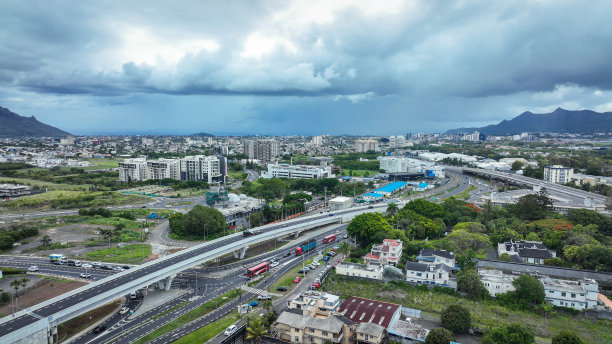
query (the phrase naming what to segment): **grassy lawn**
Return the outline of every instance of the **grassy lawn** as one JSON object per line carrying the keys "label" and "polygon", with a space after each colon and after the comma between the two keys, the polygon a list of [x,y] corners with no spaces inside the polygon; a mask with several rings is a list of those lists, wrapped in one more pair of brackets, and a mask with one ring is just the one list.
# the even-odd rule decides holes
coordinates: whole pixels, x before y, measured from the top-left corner
{"label": "grassy lawn", "polygon": [[225,317],[203,327],[198,330],[191,333],[173,342],[177,344],[197,344],[204,343],[215,336],[235,322],[238,318],[237,316],[238,314],[236,310],[235,310]]}
{"label": "grassy lawn", "polygon": [[117,307],[121,304],[121,300],[116,300],[112,302],[81,315],[66,322],[59,325],[58,328],[59,337],[63,340],[72,336],[80,332],[90,326],[93,320],[100,319],[109,314],[117,310]]}
{"label": "grassy lawn", "polygon": [[69,209],[111,205],[132,204],[146,201],[149,198],[133,195],[124,195],[114,192],[100,192],[78,191],[51,191],[45,193],[34,195],[21,197],[15,200],[4,203],[2,206],[9,209],[15,210],[34,209],[38,210],[51,209]]}
{"label": "grassy lawn", "polygon": [[76,185],[56,183],[44,181],[40,181],[31,179],[24,178],[0,177],[0,183],[5,182],[15,182],[21,184],[32,186],[32,187],[37,186],[42,189],[46,188],[50,190],[72,190],[76,191],[83,190],[87,190],[90,185]]}
{"label": "grassy lawn", "polygon": [[[304,276],[297,273],[302,267],[302,263],[285,274],[280,278],[272,285],[267,289],[272,292],[277,292],[276,289],[281,286],[284,286],[290,289],[294,286],[293,280],[298,276]],[[314,260],[311,258],[306,260],[304,266],[309,264]]]}
{"label": "grassy lawn", "polygon": [[106,169],[117,168],[120,161],[123,161],[120,159],[89,159],[89,162],[94,166],[88,167],[84,167],[83,169],[87,170]]}
{"label": "grassy lawn", "polygon": [[355,296],[395,303],[429,312],[440,314],[444,308],[451,304],[458,303],[466,305],[471,311],[474,320],[477,326],[484,328],[501,324],[519,323],[532,328],[537,336],[548,340],[555,334],[563,330],[568,329],[579,335],[585,344],[612,343],[612,322],[604,320],[594,320],[557,313],[551,315],[547,318],[533,312],[511,310],[498,304],[494,300],[482,301],[475,301],[450,295],[419,290],[413,287],[398,287],[372,281],[360,281],[337,275],[333,273],[323,287],[324,291],[338,295],[344,299]]}
{"label": "grassy lawn", "polygon": [[469,199],[470,195],[469,193],[472,191],[477,189],[474,185],[470,184],[465,190],[455,195],[454,198],[458,199],[462,199],[465,200]]}
{"label": "grassy lawn", "polygon": [[145,259],[151,252],[151,246],[147,244],[134,244],[132,245],[126,245],[121,248],[115,245],[110,248],[89,252],[83,256],[88,260],[107,262],[112,263],[131,264],[139,262],[143,259],[143,246]]}
{"label": "grassy lawn", "polygon": [[230,301],[239,295],[239,290],[233,290],[208,302],[188,313],[179,317],[136,341],[135,344],[143,344],[164,334],[170,332],[187,324],[203,316],[224,304]]}

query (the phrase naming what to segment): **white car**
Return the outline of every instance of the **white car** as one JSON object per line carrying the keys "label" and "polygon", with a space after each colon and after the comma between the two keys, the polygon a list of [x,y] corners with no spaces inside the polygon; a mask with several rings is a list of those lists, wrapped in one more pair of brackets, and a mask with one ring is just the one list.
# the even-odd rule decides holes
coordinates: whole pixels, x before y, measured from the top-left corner
{"label": "white car", "polygon": [[313,261],[311,264],[315,266],[320,266],[320,263],[317,261]]}
{"label": "white car", "polygon": [[93,268],[93,265],[86,263],[84,264],[82,264],[81,267],[84,268]]}
{"label": "white car", "polygon": [[121,272],[125,270],[121,267],[114,267],[113,270],[116,271]]}
{"label": "white car", "polygon": [[80,276],[81,278],[85,278],[86,279],[90,277],[91,275],[88,273],[81,273]]}
{"label": "white car", "polygon": [[262,294],[264,295],[260,295],[256,298],[259,300],[271,300],[272,298],[271,296],[267,294]]}
{"label": "white car", "polygon": [[230,326],[225,330],[224,334],[227,336],[231,335],[232,334],[236,331],[237,327],[236,325],[232,325]]}
{"label": "white car", "polygon": [[272,268],[278,266],[279,264],[279,262],[274,262],[270,264],[270,268],[271,266]]}
{"label": "white car", "polygon": [[91,264],[93,265],[93,266],[98,268],[101,267],[102,263],[100,262],[95,262]]}
{"label": "white car", "polygon": [[36,266],[30,266],[28,269],[28,271],[32,272],[36,272],[40,269]]}
{"label": "white car", "polygon": [[123,307],[120,311],[119,313],[122,315],[127,313],[129,312],[129,308],[127,307]]}

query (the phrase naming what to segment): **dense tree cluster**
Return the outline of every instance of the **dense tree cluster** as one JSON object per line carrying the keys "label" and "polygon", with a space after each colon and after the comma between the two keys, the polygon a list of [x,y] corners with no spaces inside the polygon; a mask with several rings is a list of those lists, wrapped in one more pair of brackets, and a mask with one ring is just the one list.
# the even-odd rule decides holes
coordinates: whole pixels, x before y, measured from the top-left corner
{"label": "dense tree cluster", "polygon": [[471,317],[469,309],[465,306],[460,304],[453,304],[444,309],[441,315],[441,322],[443,327],[455,333],[467,333],[471,327]]}
{"label": "dense tree cluster", "polygon": [[221,234],[223,234],[227,226],[224,216],[221,212],[213,208],[196,205],[189,212],[184,215],[180,213],[175,213],[169,217],[171,232],[180,237],[215,237]]}
{"label": "dense tree cluster", "polygon": [[507,326],[494,328],[487,332],[483,338],[480,344],[535,344],[535,336],[533,330],[525,326],[518,324],[512,324]]}

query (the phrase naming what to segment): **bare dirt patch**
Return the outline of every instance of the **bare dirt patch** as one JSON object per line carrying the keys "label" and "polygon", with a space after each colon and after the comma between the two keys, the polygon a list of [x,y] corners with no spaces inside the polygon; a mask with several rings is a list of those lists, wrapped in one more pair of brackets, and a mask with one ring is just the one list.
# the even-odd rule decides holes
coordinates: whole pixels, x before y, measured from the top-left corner
{"label": "bare dirt patch", "polygon": [[[85,285],[87,283],[61,279],[49,278],[45,278],[43,283],[36,288],[30,290],[25,295],[18,297],[18,306],[21,308],[27,308],[57,296]],[[11,314],[10,301],[9,304],[0,307],[0,315],[3,316]]]}
{"label": "bare dirt patch", "polygon": [[[91,238],[98,238],[97,232],[102,228],[111,228],[113,226],[88,224],[70,224],[39,231],[40,235],[35,238],[33,238],[31,242],[19,246],[12,250],[14,254],[29,254],[39,256],[44,256],[53,253],[60,253],[69,256],[78,256],[90,251],[99,249],[99,247],[84,247],[80,244]],[[41,244],[40,240],[44,234],[49,235],[53,243],[77,243],[77,246],[68,248],[50,250],[27,253],[23,253],[24,250],[40,246]]]}

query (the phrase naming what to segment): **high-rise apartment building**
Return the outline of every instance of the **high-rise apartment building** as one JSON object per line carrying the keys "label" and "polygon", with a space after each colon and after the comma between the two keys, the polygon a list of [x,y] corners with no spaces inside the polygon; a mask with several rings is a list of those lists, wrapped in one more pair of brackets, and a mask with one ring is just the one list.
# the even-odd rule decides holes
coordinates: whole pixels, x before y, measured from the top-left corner
{"label": "high-rise apartment building", "polygon": [[122,162],[119,163],[119,179],[124,182],[138,181],[147,180],[147,163],[145,158],[135,158],[131,159],[126,159]]}
{"label": "high-rise apartment building", "polygon": [[199,181],[203,180],[209,183],[215,181],[223,181],[223,175],[221,172],[221,165],[219,157],[211,156],[197,155],[195,156],[188,156],[180,159],[180,179],[190,181]]}
{"label": "high-rise apartment building", "polygon": [[179,180],[180,178],[179,168],[180,168],[179,160],[175,159],[160,159],[156,161],[147,161],[147,179],[161,180],[162,179],[170,179]]}
{"label": "high-rise apartment building", "polygon": [[280,155],[280,145],[278,141],[270,140],[245,140],[243,145],[244,149],[244,153],[248,159],[256,159],[264,161],[271,161]]}
{"label": "high-rise apartment building", "polygon": [[322,136],[313,136],[311,140],[311,143],[318,146],[322,145],[323,140]]}
{"label": "high-rise apartment building", "polygon": [[173,179],[178,180],[216,182],[225,182],[225,177],[227,173],[226,159],[222,157],[198,155],[196,156],[190,156],[180,159],[166,159],[152,160],[148,161],[144,158],[127,159],[119,164],[119,177],[121,181],[125,182],[149,180]]}
{"label": "high-rise apartment building", "polygon": [[354,148],[355,152],[379,151],[379,146],[378,141],[370,139],[366,140],[362,139],[358,140],[356,140],[354,144]]}
{"label": "high-rise apartment building", "polygon": [[571,181],[573,174],[573,168],[566,167],[559,165],[548,165],[544,167],[544,180],[550,182],[560,184],[565,184]]}

